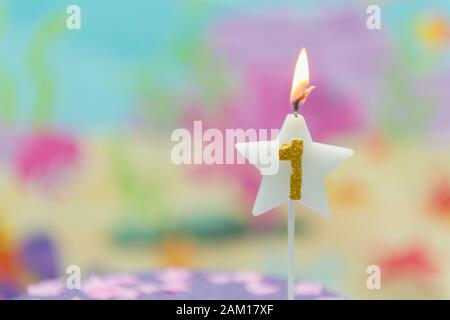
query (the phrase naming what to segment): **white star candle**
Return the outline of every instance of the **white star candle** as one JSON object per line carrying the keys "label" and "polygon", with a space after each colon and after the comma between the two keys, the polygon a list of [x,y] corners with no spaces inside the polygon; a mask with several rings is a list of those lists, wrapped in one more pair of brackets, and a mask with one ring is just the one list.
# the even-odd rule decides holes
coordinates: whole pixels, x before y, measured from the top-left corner
{"label": "white star candle", "polygon": [[[309,86],[309,71],[306,50],[302,49],[298,58],[294,74],[290,100],[294,107],[294,113],[287,115],[277,138],[272,141],[263,141],[240,143],[236,144],[237,150],[259,169],[263,176],[252,211],[253,215],[260,215],[287,202],[288,206],[288,299],[294,299],[294,232],[295,218],[293,210],[293,203],[296,202],[327,218],[331,217],[324,186],[324,178],[341,163],[352,155],[354,151],[350,149],[313,142],[305,120],[298,112],[298,105],[303,103],[314,88]],[[277,170],[263,170],[267,163],[262,161],[256,156],[265,152],[269,152],[271,162]]]}

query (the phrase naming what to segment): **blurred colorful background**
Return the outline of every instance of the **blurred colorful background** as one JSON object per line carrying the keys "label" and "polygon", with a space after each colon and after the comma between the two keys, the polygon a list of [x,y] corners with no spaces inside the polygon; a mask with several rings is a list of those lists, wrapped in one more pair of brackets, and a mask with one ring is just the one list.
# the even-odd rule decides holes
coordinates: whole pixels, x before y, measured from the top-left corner
{"label": "blurred colorful background", "polygon": [[[316,141],[353,148],[356,154],[325,180],[333,217],[328,221],[305,210],[297,215],[296,268],[297,278],[320,282],[335,292],[354,299],[426,298],[450,299],[450,1],[255,1],[196,0],[176,1],[8,0],[0,2],[0,299],[12,298],[24,292],[28,284],[64,275],[68,265],[80,265],[82,272],[152,270],[173,265],[202,270],[257,270],[276,277],[286,277],[286,207],[256,218],[250,213],[261,176],[251,165],[197,165],[175,166],[170,160],[172,130],[192,127],[194,120],[202,120],[204,128],[279,128],[290,109],[289,96],[292,73],[299,50],[305,46],[308,51],[311,83],[317,86],[302,112]],[[81,30],[66,29],[66,7],[76,3],[81,9]],[[378,264],[382,271],[381,290],[368,290],[366,284],[368,265]],[[368,30],[366,8],[373,3],[381,7],[381,30]]]}

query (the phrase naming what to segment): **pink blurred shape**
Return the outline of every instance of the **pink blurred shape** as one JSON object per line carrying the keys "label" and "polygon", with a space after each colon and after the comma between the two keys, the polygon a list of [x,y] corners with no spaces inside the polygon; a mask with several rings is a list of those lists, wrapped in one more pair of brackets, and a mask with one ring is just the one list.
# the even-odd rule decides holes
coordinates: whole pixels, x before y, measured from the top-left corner
{"label": "pink blurred shape", "polygon": [[[311,132],[316,140],[326,140],[343,133],[354,132],[364,127],[370,102],[369,93],[373,94],[381,76],[379,70],[387,44],[381,36],[372,34],[368,37],[370,31],[358,27],[361,23],[365,24],[358,11],[349,9],[345,11],[333,11],[319,16],[314,20],[306,18],[302,20],[288,12],[266,12],[259,15],[237,16],[225,20],[211,33],[211,41],[226,60],[230,61],[241,79],[240,86],[236,91],[235,95],[225,102],[223,126],[227,128],[279,128],[286,114],[292,111],[289,101],[289,96],[295,60],[301,48],[306,46],[310,60],[311,84],[317,87],[301,111],[307,119]],[[352,36],[348,37],[348,30],[352,30]]]}
{"label": "pink blurred shape", "polygon": [[217,284],[238,283],[242,283],[246,284],[262,282],[264,278],[262,274],[258,272],[252,271],[240,271],[232,273],[224,273],[226,272],[221,273],[219,272],[213,273],[207,276],[207,280],[211,283]]}
{"label": "pink blurred shape", "polygon": [[207,281],[214,284],[225,284],[233,282],[233,277],[231,274],[227,273],[214,273],[212,274],[207,276]]}
{"label": "pink blurred shape", "polygon": [[167,283],[181,281],[187,281],[191,279],[193,274],[189,271],[185,269],[179,268],[171,268],[158,273],[157,275],[158,279],[162,281]]}
{"label": "pink blurred shape", "polygon": [[433,213],[445,217],[450,217],[450,182],[445,178],[440,179],[440,180],[433,184],[430,196],[429,197],[429,205]]}
{"label": "pink blurred shape", "polygon": [[48,296],[46,297],[53,296],[57,296],[61,294],[65,289],[65,282],[60,279],[56,279],[54,280],[44,280],[37,284],[31,285],[28,288],[28,294],[31,295],[39,297],[40,296]]}
{"label": "pink blurred shape", "polygon": [[214,284],[227,284],[234,283],[243,284],[245,289],[249,292],[255,295],[263,295],[272,294],[278,291],[277,287],[265,281],[263,276],[261,273],[252,271],[239,271],[241,272],[227,273],[215,273],[207,276],[207,281]]}
{"label": "pink blurred shape", "polygon": [[161,284],[161,291],[168,294],[175,294],[189,292],[191,288],[190,283],[181,281],[180,282],[176,282],[164,283]]}
{"label": "pink blurred shape", "polygon": [[260,295],[264,295],[276,293],[279,289],[275,286],[269,283],[263,281],[259,281],[255,282],[245,283],[245,289],[252,294],[260,296]]}
{"label": "pink blurred shape", "polygon": [[252,271],[239,271],[241,272],[237,272],[232,275],[233,279],[234,282],[241,283],[258,283],[262,281],[263,277],[261,273]]}
{"label": "pink blurred shape", "polygon": [[77,141],[72,137],[68,135],[50,131],[41,131],[31,133],[23,138],[18,148],[15,159],[15,166],[19,174],[23,181],[32,182],[50,182],[47,180],[55,177],[59,176],[71,167],[75,165],[79,158],[80,152],[80,148]]}
{"label": "pink blurred shape", "polygon": [[430,257],[430,251],[421,246],[413,245],[406,248],[396,251],[388,253],[380,259],[378,264],[382,270],[383,274],[383,279],[390,280],[402,278],[413,279],[423,281],[440,273],[437,267]]}
{"label": "pink blurred shape", "polygon": [[139,281],[132,276],[126,275],[109,275],[111,276],[103,277],[93,276],[87,279],[82,285],[82,291],[91,298],[104,300],[107,299],[135,299],[139,296],[142,289],[139,285]]}
{"label": "pink blurred shape", "polygon": [[111,285],[124,286],[128,285],[129,286],[138,285],[140,282],[135,276],[127,274],[121,274],[117,275],[110,275],[103,278],[103,281]]}
{"label": "pink blurred shape", "polygon": [[318,295],[322,292],[323,288],[323,286],[319,284],[315,283],[308,282],[304,282],[295,286],[295,293],[299,295]]}
{"label": "pink blurred shape", "polygon": [[159,286],[152,284],[143,284],[138,286],[137,289],[138,290],[143,293],[146,294],[152,294],[157,292],[160,290]]}
{"label": "pink blurred shape", "polygon": [[192,277],[192,273],[186,269],[178,268],[171,268],[173,269],[168,269],[158,273],[157,278],[161,281],[160,288],[162,292],[169,294],[175,294],[187,292],[191,289],[191,283],[190,281]]}

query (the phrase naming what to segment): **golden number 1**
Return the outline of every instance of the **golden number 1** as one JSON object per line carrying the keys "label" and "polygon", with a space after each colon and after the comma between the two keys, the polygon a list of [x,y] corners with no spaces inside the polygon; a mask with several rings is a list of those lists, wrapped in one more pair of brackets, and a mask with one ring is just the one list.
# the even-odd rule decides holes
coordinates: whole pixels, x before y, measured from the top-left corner
{"label": "golden number 1", "polygon": [[299,139],[294,139],[289,143],[283,144],[279,150],[279,160],[287,160],[291,162],[290,190],[289,198],[292,200],[300,200],[302,193],[302,166],[303,144],[303,140]]}

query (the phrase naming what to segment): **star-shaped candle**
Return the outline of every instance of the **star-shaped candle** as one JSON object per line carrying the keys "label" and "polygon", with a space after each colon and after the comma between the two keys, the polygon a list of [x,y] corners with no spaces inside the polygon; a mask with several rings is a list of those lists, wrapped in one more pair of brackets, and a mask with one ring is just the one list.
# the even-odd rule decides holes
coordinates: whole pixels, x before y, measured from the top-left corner
{"label": "star-shaped candle", "polygon": [[[330,216],[324,185],[324,178],[328,174],[342,162],[350,157],[354,152],[350,149],[314,142],[311,137],[304,118],[298,112],[299,105],[304,103],[307,97],[315,87],[309,85],[309,71],[306,50],[302,49],[297,60],[293,80],[290,101],[293,106],[294,113],[287,115],[276,139],[271,141],[244,142],[236,144],[237,150],[259,169],[263,176],[252,211],[253,215],[257,216],[285,203],[288,202],[288,299],[294,299],[294,250],[293,252],[295,218],[293,208],[294,201],[327,218]],[[268,159],[263,159],[262,155],[267,155]]]}

